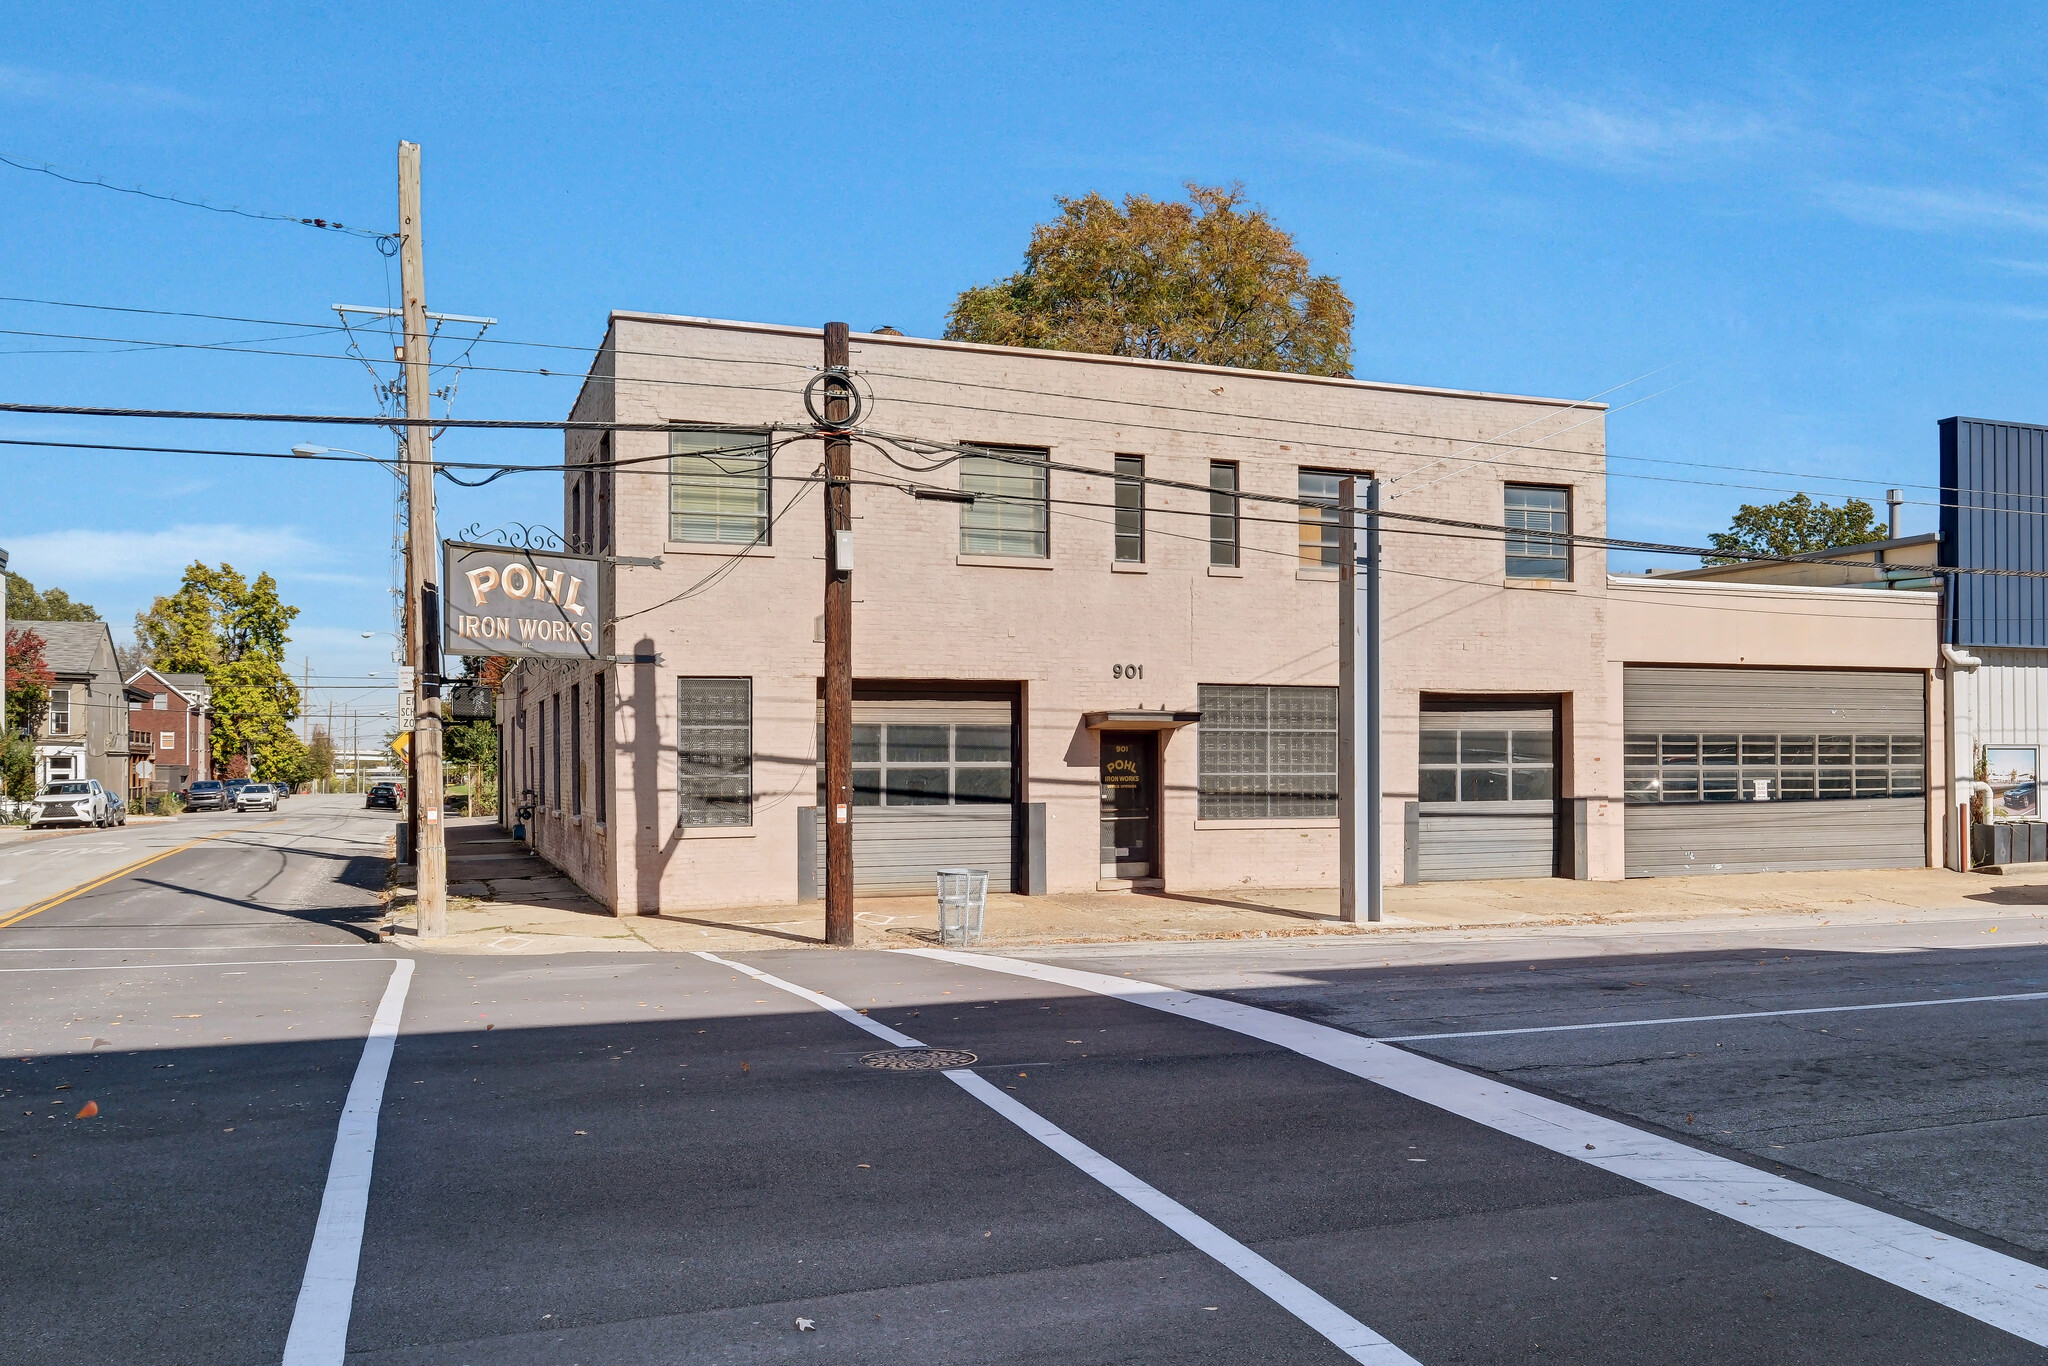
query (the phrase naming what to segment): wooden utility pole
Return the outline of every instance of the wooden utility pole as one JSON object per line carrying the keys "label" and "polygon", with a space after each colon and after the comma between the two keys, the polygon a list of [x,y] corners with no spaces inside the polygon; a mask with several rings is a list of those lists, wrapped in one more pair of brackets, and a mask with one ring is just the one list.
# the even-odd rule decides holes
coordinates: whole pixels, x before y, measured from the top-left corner
{"label": "wooden utility pole", "polygon": [[825,495],[826,577],[824,595],[824,741],[826,853],[826,943],[850,947],[854,942],[851,767],[852,617],[851,439],[831,426],[850,420],[851,383],[844,376],[849,363],[849,326],[842,322],[831,322],[824,329],[824,366],[828,376],[837,371],[841,379],[826,378]]}
{"label": "wooden utility pole", "polygon": [[423,939],[446,936],[446,846],[442,822],[443,786],[438,685],[428,683],[424,669],[430,656],[425,633],[438,629],[438,622],[422,608],[438,559],[430,403],[430,365],[421,228],[421,164],[418,144],[399,143],[400,256],[403,305],[408,523],[406,591],[408,663],[412,664],[415,714],[412,743],[415,777],[410,793],[418,936]]}

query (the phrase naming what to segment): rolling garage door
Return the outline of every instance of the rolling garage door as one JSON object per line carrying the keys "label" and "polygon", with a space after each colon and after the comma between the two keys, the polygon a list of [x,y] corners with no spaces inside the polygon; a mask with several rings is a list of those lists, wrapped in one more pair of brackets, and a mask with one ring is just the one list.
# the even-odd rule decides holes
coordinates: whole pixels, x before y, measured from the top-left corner
{"label": "rolling garage door", "polygon": [[1631,666],[1624,671],[1626,876],[1922,866],[1926,863],[1925,704],[1923,676],[1908,672],[1701,669]]}
{"label": "rolling garage door", "polygon": [[[1014,707],[1008,700],[861,700],[853,701],[853,857],[856,894],[933,894],[937,868],[966,867],[988,870],[992,892],[1013,889],[1017,782]],[[813,888],[823,890],[825,841],[822,790],[814,819]]]}
{"label": "rolling garage door", "polygon": [[1421,717],[1415,876],[1425,882],[1506,878],[1546,878],[1555,873],[1556,826],[1555,779],[1556,710],[1523,700],[1497,705],[1424,699]]}

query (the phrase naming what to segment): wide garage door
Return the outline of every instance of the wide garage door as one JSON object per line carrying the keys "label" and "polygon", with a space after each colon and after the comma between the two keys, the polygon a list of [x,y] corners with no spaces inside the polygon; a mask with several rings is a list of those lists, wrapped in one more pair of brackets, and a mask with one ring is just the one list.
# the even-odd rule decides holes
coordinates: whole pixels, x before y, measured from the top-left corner
{"label": "wide garage door", "polygon": [[[1007,700],[861,700],[854,699],[852,744],[854,881],[856,894],[933,894],[937,868],[964,867],[988,870],[991,891],[1012,890],[1017,788],[1014,705]],[[821,814],[814,816],[811,893],[823,893],[825,830]],[[823,750],[821,714],[819,748]]]}
{"label": "wide garage door", "polygon": [[1420,756],[1415,857],[1415,879],[1422,882],[1510,878],[1547,878],[1555,873],[1555,778],[1556,712],[1554,706],[1521,700],[1496,704],[1465,700],[1424,698],[1420,722]]}
{"label": "wide garage door", "polygon": [[1630,666],[1625,670],[1625,868],[1628,876],[1924,866],[1926,859],[1926,713],[1923,675],[1910,672],[1713,669]]}

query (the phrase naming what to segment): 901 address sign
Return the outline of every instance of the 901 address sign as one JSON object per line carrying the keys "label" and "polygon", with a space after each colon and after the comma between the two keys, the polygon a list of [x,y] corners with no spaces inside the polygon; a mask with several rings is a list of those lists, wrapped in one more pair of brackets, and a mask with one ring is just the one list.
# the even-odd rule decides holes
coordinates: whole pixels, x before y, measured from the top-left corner
{"label": "901 address sign", "polygon": [[1113,677],[1117,679],[1143,679],[1143,666],[1135,664],[1115,664],[1112,669]]}

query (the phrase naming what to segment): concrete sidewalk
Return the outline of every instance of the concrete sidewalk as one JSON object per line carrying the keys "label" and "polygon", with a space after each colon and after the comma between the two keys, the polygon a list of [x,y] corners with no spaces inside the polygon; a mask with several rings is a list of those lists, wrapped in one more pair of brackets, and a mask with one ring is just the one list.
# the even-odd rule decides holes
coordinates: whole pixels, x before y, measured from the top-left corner
{"label": "concrete sidewalk", "polygon": [[[1879,922],[2003,911],[2048,918],[2048,864],[1993,875],[1925,869],[1705,876],[1602,883],[1549,880],[1448,883],[1387,889],[1382,923],[1350,925],[1338,921],[1336,889],[1231,889],[1142,893],[1072,893],[1035,898],[1000,892],[989,897],[983,945],[994,949],[1040,945],[1347,936],[1564,925],[1647,925],[1709,920]],[[614,917],[563,877],[493,880],[484,897],[450,895],[449,937],[423,945],[413,935],[409,888],[394,892],[392,921],[398,942],[436,951],[527,953],[646,950],[735,952],[822,943],[823,902]],[[934,896],[863,898],[856,902],[856,945],[877,948],[937,943]]]}

